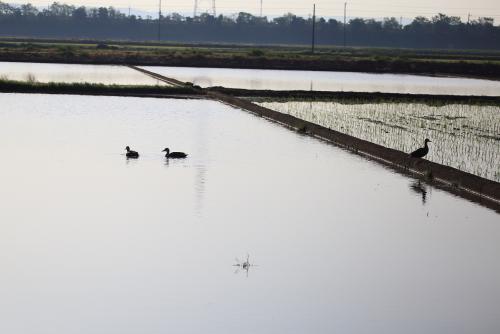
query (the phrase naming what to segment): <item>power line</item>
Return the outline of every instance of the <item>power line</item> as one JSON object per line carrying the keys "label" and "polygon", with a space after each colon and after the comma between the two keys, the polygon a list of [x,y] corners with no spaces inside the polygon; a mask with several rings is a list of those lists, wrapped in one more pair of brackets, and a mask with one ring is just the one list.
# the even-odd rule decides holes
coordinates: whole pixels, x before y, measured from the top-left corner
{"label": "power line", "polygon": [[[211,14],[214,16],[216,16],[216,0],[211,0]],[[196,17],[198,12],[199,6],[199,0],[194,0],[194,8],[193,17]]]}
{"label": "power line", "polygon": [[[445,13],[448,15],[454,15],[459,16],[465,21],[468,17],[470,23],[470,18],[467,13],[473,10],[476,12],[473,17],[489,17],[496,18],[500,17],[499,8],[483,7],[451,7],[444,9],[440,9],[436,6],[402,5],[391,3],[389,10],[379,9],[370,9],[360,2],[349,2],[351,17],[369,17],[369,15],[362,15],[364,13],[374,13],[373,15],[377,17],[394,16],[399,17],[402,13],[404,17],[414,16],[427,16],[436,15],[439,13]],[[334,1],[332,6],[322,6],[323,16],[332,16],[332,12],[341,12],[339,7],[334,4],[340,4],[340,1]],[[187,9],[186,3],[173,2],[169,2],[170,11],[172,12],[178,9]],[[222,5],[216,8],[224,12],[235,10],[242,11],[241,6]],[[244,8],[253,9],[263,16],[263,10],[262,1],[253,5],[246,6]],[[129,0],[118,0],[113,3],[123,4],[124,11],[131,8]],[[303,12],[310,9],[310,7],[298,6],[286,8],[292,11],[298,11]],[[266,10],[283,10],[282,6],[266,6]],[[142,3],[139,8],[152,9],[157,6]],[[90,2],[94,4],[103,3],[107,1],[86,1],[87,7]],[[212,14],[215,13],[215,0],[212,0]],[[198,13],[197,3],[201,0],[195,0],[195,12]],[[487,13],[479,13],[479,11],[485,11],[489,9],[493,10]],[[397,10],[397,8],[409,8],[413,10]],[[25,2],[39,3],[41,1],[33,0]],[[361,15],[355,15],[359,12]],[[60,1],[64,4],[64,0]]]}
{"label": "power line", "polygon": [[[377,16],[388,16],[386,14],[397,14],[399,15],[403,12],[392,10],[387,10],[379,9],[381,10],[358,9],[352,9],[351,12],[358,13],[358,12],[365,13],[381,13]],[[448,11],[436,11],[418,12],[414,11],[410,12],[405,11],[405,15],[436,15],[440,13],[445,13],[448,15],[452,15],[467,16],[463,12],[459,12],[451,13]],[[500,13],[493,13],[496,15],[492,15],[492,12],[487,14],[479,14],[476,16],[485,16],[492,17],[500,16]],[[231,7],[219,6],[216,8],[229,10],[236,9],[240,9],[240,7]],[[305,9],[304,7],[294,7],[289,9],[296,10]],[[280,9],[283,7],[270,7],[266,6],[267,9]],[[260,7],[249,7],[255,9],[260,11]],[[184,6],[178,8],[190,8],[185,6]],[[327,9],[334,9],[332,8],[324,8]],[[329,14],[325,16],[330,16]]]}
{"label": "power line", "polygon": [[[452,13],[449,9],[447,10],[423,11],[404,11],[405,17],[409,14],[422,15],[435,15],[439,13],[445,13],[448,15],[453,15],[453,14],[465,17],[467,16],[463,11],[457,12]],[[351,7],[351,12],[358,13],[358,12],[365,13],[379,13],[383,15],[379,15],[384,16],[383,14],[398,14],[398,16],[402,14],[402,11],[392,10],[376,9],[378,10],[368,9],[356,9],[349,3]],[[230,10],[234,9],[241,10],[241,7],[235,6],[217,6],[217,8],[225,10]],[[476,16],[483,16],[496,17],[500,16],[500,12],[498,13],[491,13],[486,14],[479,14]],[[287,7],[288,9],[295,10],[304,10],[308,7]],[[336,11],[339,9],[336,7],[321,7],[324,9],[330,11]],[[260,11],[260,6],[249,6],[248,9],[255,9]],[[186,9],[190,7],[183,5],[181,6],[176,6],[176,9]],[[282,9],[282,7],[274,7],[266,6],[267,9]],[[141,8],[154,8],[150,5],[142,5]],[[213,7],[212,12],[213,14]]]}
{"label": "power line", "polygon": [[[431,9],[435,10],[441,6],[412,5],[404,4],[398,4],[391,1],[390,3],[386,2],[377,2],[377,7],[384,6],[394,8],[396,7],[403,8]],[[453,10],[471,10],[475,11],[479,10],[482,11],[499,10],[500,7],[447,7],[440,7],[446,11]],[[91,1],[79,0],[83,5],[100,6],[110,1],[102,0]],[[180,8],[181,7],[186,7],[185,1],[175,1],[169,2],[172,7]],[[30,0],[26,1],[16,1],[17,4],[29,2],[33,4],[39,3],[45,5],[47,0]],[[362,8],[366,8],[366,3],[358,2],[349,2],[349,5],[354,8],[358,7]],[[140,7],[156,7],[151,0],[150,3],[143,4],[147,1],[135,1],[140,4]],[[127,0],[113,0],[113,4],[120,4],[126,7],[130,2]],[[328,4],[338,4],[340,7],[344,2],[340,0],[338,1],[328,1]],[[220,8],[241,8],[241,6],[230,6],[223,4]],[[290,8],[311,9],[308,6],[294,7],[287,6],[286,8]],[[283,9],[283,5],[277,5],[268,8],[279,8]],[[326,5],[321,8],[333,8],[331,6]],[[67,0],[71,3],[75,3],[77,1]],[[226,0],[226,4],[234,2]],[[62,0],[61,3],[66,2]]]}

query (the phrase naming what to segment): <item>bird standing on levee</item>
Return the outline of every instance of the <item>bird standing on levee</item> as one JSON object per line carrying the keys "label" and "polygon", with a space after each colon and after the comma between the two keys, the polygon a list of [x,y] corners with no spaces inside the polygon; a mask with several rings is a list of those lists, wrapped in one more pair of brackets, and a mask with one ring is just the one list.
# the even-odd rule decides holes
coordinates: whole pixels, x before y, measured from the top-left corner
{"label": "bird standing on levee", "polygon": [[430,140],[426,138],[424,142],[424,147],[422,147],[414,151],[409,154],[411,157],[418,158],[422,158],[427,155],[429,151],[428,142],[432,142]]}
{"label": "bird standing on levee", "polygon": [[127,147],[125,148],[127,152],[126,155],[127,158],[137,158],[139,157],[139,153],[135,151],[131,150],[129,146],[125,146]]}
{"label": "bird standing on levee", "polygon": [[170,152],[169,148],[165,148],[162,152],[166,152],[165,158],[172,158],[176,159],[185,158],[187,157],[187,154],[183,152]]}

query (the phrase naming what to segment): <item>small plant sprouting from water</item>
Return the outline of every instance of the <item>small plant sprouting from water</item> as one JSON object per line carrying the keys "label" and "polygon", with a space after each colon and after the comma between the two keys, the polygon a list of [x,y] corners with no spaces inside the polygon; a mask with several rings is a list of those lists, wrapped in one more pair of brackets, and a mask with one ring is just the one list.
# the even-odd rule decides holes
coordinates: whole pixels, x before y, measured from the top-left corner
{"label": "small plant sprouting from water", "polygon": [[261,57],[265,55],[264,51],[260,49],[253,49],[248,53],[252,56],[257,57]]}
{"label": "small plant sprouting from water", "polygon": [[240,271],[241,270],[246,272],[246,276],[248,277],[248,275],[250,267],[253,267],[257,265],[250,263],[250,260],[249,262],[250,255],[248,253],[245,261],[241,261],[237,258],[235,258],[236,263],[234,264],[232,265],[236,267],[237,267],[235,274],[239,273]]}
{"label": "small plant sprouting from water", "polygon": [[28,73],[26,77],[26,82],[31,83],[29,84],[33,84],[37,82],[35,75],[32,73]]}

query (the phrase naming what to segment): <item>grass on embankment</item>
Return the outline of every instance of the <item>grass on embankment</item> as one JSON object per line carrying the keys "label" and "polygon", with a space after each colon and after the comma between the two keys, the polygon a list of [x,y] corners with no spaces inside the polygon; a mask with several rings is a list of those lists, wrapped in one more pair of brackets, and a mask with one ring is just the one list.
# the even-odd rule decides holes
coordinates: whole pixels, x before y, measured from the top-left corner
{"label": "grass on embankment", "polygon": [[420,103],[432,106],[442,106],[452,104],[492,106],[500,107],[500,97],[480,96],[427,95],[419,94],[376,93],[354,92],[293,91],[252,90],[223,88],[219,87],[203,89],[188,84],[181,86],[135,85],[112,85],[89,83],[61,83],[51,82],[47,83],[24,81],[0,80],[0,93],[34,93],[57,94],[100,95],[125,96],[156,96],[160,97],[179,96],[190,96],[195,97],[206,96],[208,91],[215,91],[228,95],[258,102],[278,102],[295,101],[336,102],[344,104],[387,103]]}
{"label": "grass on embankment", "polygon": [[0,61],[50,62],[71,63],[104,64],[156,65],[171,66],[254,68],[271,69],[343,71],[387,73],[406,73],[436,75],[446,75],[500,79],[500,53],[493,51],[456,50],[419,50],[380,48],[345,48],[320,46],[315,53],[311,54],[310,49],[303,46],[264,46],[234,45],[203,45],[199,46],[184,44],[119,42],[35,40],[2,39],[0,43]]}
{"label": "grass on embankment", "polygon": [[130,96],[193,96],[201,94],[199,90],[188,86],[182,87],[163,86],[141,85],[110,85],[90,83],[58,83],[52,82],[46,83],[4,80],[0,80],[0,92],[7,93],[34,93],[57,94],[99,95]]}
{"label": "grass on embankment", "polygon": [[228,95],[241,97],[250,100],[258,102],[282,102],[293,101],[316,102],[337,102],[343,104],[390,103],[416,103],[425,104],[431,106],[442,106],[452,104],[491,106],[500,106],[500,97],[488,96],[472,96],[438,95],[414,94],[384,93],[370,92],[339,92],[317,91],[283,91],[261,90],[250,90],[216,87],[207,89],[217,91]]}

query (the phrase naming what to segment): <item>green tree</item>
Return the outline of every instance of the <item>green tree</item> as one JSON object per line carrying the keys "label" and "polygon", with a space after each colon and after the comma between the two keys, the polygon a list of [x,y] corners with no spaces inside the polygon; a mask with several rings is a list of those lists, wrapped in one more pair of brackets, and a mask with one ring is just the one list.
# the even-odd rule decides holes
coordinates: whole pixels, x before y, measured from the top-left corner
{"label": "green tree", "polygon": [[85,7],[82,6],[75,9],[72,14],[72,17],[77,20],[85,20],[87,17],[87,12]]}
{"label": "green tree", "polygon": [[32,5],[33,4],[27,3],[29,4],[25,4],[21,5],[20,10],[21,8],[21,15],[26,16],[34,16],[38,15],[39,12],[37,8]]}

